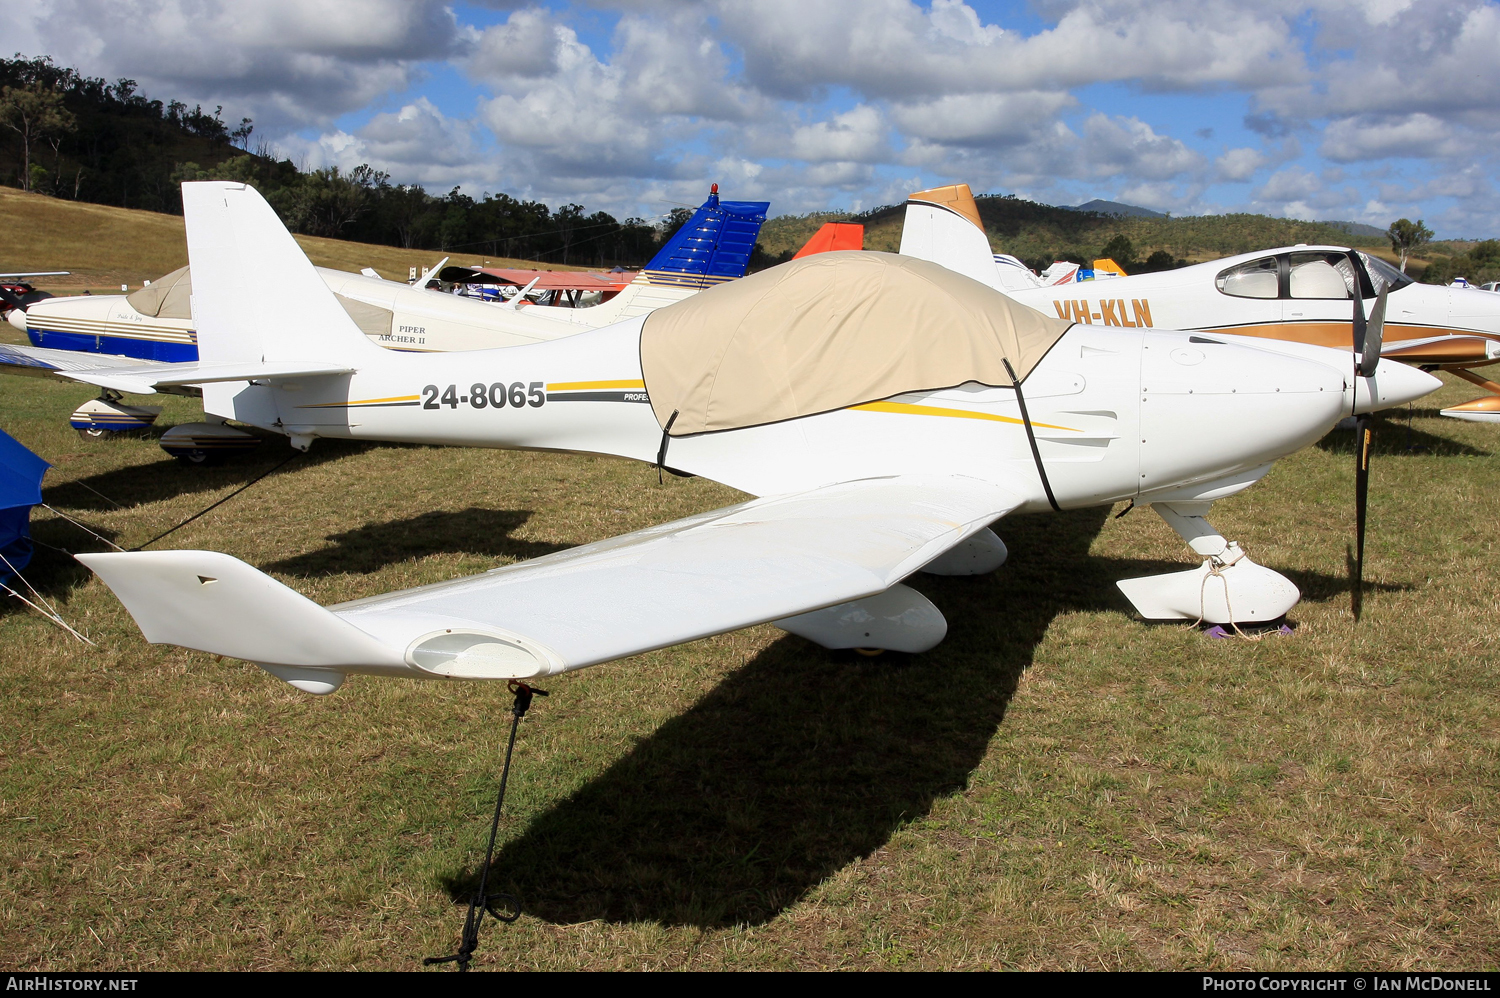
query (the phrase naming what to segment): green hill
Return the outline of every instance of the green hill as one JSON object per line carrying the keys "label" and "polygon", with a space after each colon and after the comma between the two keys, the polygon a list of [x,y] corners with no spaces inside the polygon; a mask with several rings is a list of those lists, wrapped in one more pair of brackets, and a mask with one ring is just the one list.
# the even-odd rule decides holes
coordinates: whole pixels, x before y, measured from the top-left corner
{"label": "green hill", "polygon": [[[1167,254],[1178,262],[1199,262],[1266,248],[1304,243],[1354,245],[1387,259],[1395,260],[1385,237],[1370,234],[1371,226],[1292,220],[1252,214],[1149,218],[1096,213],[1045,205],[1008,196],[981,196],[975,199],[994,251],[1013,254],[1039,270],[1057,259],[1093,260],[1118,236],[1129,240],[1136,260],[1145,261],[1155,253]],[[865,248],[893,252],[899,248],[904,206],[886,206],[859,214],[828,212],[768,219],[758,242],[764,255],[772,260],[791,256],[825,221],[856,221],[866,225]],[[1466,251],[1469,247],[1442,243],[1430,245],[1409,269],[1417,275],[1434,259]],[[1130,263],[1119,260],[1129,271]]]}
{"label": "green hill", "polygon": [[[0,265],[15,271],[70,270],[69,277],[37,279],[36,286],[57,294],[75,294],[87,289],[95,293],[118,293],[121,283],[135,288],[187,263],[184,222],[182,216],[57,199],[0,186],[0,231],[5,233]],[[352,272],[369,265],[389,279],[405,280],[410,266],[432,267],[441,256],[435,251],[375,245],[299,234],[295,238],[315,264]],[[534,263],[471,253],[452,254],[453,263],[530,267]]]}

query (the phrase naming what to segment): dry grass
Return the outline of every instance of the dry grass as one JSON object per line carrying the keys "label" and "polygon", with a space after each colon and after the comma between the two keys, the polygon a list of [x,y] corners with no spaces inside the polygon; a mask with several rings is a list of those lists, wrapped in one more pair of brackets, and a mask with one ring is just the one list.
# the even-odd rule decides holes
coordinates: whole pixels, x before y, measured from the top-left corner
{"label": "dry grass", "polygon": [[[70,270],[69,278],[39,279],[36,286],[58,293],[117,293],[122,283],[138,289],[144,280],[153,280],[187,263],[183,217],[63,200],[0,186],[0,231],[4,231],[9,252],[0,265],[22,271]],[[410,250],[307,236],[295,237],[315,265],[348,271],[370,266],[389,279],[405,280],[410,266],[431,267],[446,254],[428,250]],[[453,263],[490,263],[497,266],[536,267],[535,262],[475,256],[454,254]],[[549,270],[576,270],[580,268],[547,264]]]}
{"label": "dry grass", "polygon": [[[915,579],[949,618],[950,638],[924,657],[865,660],[831,654],[765,626],[560,677],[523,725],[497,871],[526,901],[518,924],[485,928],[482,968],[1494,968],[1500,961],[1500,767],[1493,540],[1500,509],[1496,427],[1457,423],[1420,408],[1411,422],[1379,427],[1366,619],[1352,623],[1344,577],[1352,491],[1348,433],[1282,462],[1262,484],[1216,509],[1216,522],[1304,589],[1294,637],[1220,642],[1132,618],[1112,580],[1185,563],[1185,548],[1146,511],[1114,521],[1101,510],[1002,521],[1012,562],[986,579]],[[462,915],[451,894],[478,862],[508,716],[502,688],[356,678],[329,699],[306,698],[247,664],[145,644],[114,597],[61,554],[43,551],[30,575],[100,647],[90,650],[13,605],[0,621],[0,965],[17,968],[416,968],[422,956],[452,951]],[[697,479],[665,484],[644,466],[579,456],[319,444],[311,455],[173,537],[173,546],[228,550],[325,602],[478,571],[732,501],[731,491]],[[167,462],[149,438],[83,444],[62,423],[85,392],[45,382],[12,381],[0,401],[0,424],[52,461],[47,501],[127,543],[140,542],[281,457],[278,441],[248,463],[195,471]],[[85,550],[89,539],[40,509],[35,533],[50,545]],[[163,424],[195,418],[191,402],[170,398]]]}

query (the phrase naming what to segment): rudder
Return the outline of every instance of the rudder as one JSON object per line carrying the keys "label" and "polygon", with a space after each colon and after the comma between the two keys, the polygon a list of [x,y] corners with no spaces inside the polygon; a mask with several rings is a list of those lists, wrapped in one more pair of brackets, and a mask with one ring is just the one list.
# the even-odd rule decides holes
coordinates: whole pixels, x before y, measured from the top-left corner
{"label": "rudder", "polygon": [[381,349],[370,343],[341,306],[294,239],[259,192],[249,185],[216,181],[183,183],[182,190],[189,258],[193,276],[192,312],[197,330],[200,361],[205,364],[273,362],[346,362]]}

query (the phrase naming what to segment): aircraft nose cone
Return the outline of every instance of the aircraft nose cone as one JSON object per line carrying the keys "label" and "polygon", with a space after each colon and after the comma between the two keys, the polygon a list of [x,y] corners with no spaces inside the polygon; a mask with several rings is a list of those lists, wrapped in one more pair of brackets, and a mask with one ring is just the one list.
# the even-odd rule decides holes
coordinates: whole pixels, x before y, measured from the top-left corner
{"label": "aircraft nose cone", "polygon": [[1271,462],[1315,441],[1350,410],[1344,387],[1349,375],[1318,359],[1287,355],[1216,337],[1160,333],[1146,334],[1142,365],[1140,470],[1143,493],[1172,487]]}
{"label": "aircraft nose cone", "polygon": [[18,307],[11,309],[7,316],[7,321],[14,327],[22,332],[27,332],[26,312],[22,309]]}
{"label": "aircraft nose cone", "polygon": [[1381,359],[1372,378],[1355,378],[1355,399],[1354,412],[1361,414],[1402,405],[1428,395],[1442,386],[1442,382],[1432,375],[1398,361]]}

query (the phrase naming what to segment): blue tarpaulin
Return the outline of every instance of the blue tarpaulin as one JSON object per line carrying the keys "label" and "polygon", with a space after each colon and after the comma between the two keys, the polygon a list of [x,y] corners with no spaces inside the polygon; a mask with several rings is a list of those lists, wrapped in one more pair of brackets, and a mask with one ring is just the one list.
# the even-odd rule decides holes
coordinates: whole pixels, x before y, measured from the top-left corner
{"label": "blue tarpaulin", "polygon": [[50,465],[0,429],[0,557],[0,582],[8,583],[15,571],[19,571],[29,563],[33,550],[29,532],[29,516],[33,506],[42,502],[41,489],[42,477]]}

